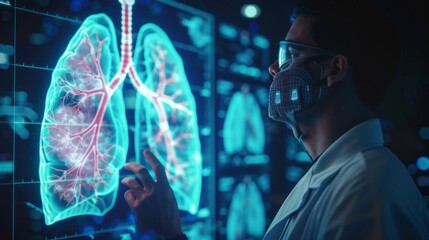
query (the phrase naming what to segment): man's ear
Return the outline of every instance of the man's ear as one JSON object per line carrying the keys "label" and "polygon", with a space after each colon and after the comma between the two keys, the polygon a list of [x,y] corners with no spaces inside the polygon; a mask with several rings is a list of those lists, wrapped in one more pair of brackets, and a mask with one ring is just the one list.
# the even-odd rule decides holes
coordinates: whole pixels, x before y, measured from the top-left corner
{"label": "man's ear", "polygon": [[330,63],[330,66],[332,69],[330,73],[327,78],[327,86],[329,87],[335,84],[336,83],[343,81],[343,80],[346,76],[349,67],[348,60],[344,55],[339,54],[333,57]]}

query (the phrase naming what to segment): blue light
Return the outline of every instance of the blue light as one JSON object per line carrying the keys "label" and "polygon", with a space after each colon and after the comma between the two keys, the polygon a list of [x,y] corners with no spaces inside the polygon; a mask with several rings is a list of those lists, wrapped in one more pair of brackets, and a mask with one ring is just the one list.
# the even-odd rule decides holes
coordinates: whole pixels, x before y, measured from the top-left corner
{"label": "blue light", "polygon": [[295,160],[298,162],[306,162],[310,163],[311,161],[310,157],[309,156],[306,152],[302,151],[295,153]]}
{"label": "blue light", "polygon": [[429,158],[424,156],[422,156],[418,158],[416,162],[417,166],[418,169],[422,171],[424,171],[429,170]]}
{"label": "blue light", "polygon": [[286,171],[286,179],[289,181],[294,182],[298,182],[301,177],[303,176],[304,172],[304,170],[302,168],[294,166],[289,166]]}
{"label": "blue light", "polygon": [[233,26],[228,24],[222,23],[219,26],[219,32],[221,35],[223,37],[227,39],[232,39],[236,38],[238,34],[237,29]]}
{"label": "blue light", "polygon": [[222,79],[219,79],[217,82],[217,88],[216,86],[217,93],[226,95],[227,94],[231,93],[234,87],[234,85],[231,81]]}
{"label": "blue light", "polygon": [[268,49],[269,47],[269,40],[265,37],[263,36],[257,35],[253,37],[253,44],[258,47],[264,49]]}
{"label": "blue light", "polygon": [[13,174],[14,166],[14,165],[13,161],[0,161],[0,175],[5,174]]}
{"label": "blue light", "polygon": [[281,102],[281,100],[280,91],[276,91],[275,94],[275,102],[276,104],[280,104]]}
{"label": "blue light", "polygon": [[293,89],[291,95],[291,100],[294,101],[298,100],[298,96],[297,89]]}
{"label": "blue light", "polygon": [[210,216],[210,209],[208,208],[203,208],[199,210],[198,213],[198,217],[201,218],[206,218]]}
{"label": "blue light", "polygon": [[259,6],[255,4],[245,4],[247,5],[243,5],[241,9],[241,13],[244,17],[249,18],[255,18],[259,16],[261,11],[260,10]]}

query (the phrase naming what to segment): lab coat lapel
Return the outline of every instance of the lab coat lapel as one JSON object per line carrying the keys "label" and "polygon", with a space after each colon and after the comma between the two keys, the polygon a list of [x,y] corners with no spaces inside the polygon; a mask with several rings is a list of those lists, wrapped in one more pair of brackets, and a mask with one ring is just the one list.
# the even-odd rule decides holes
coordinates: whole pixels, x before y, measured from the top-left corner
{"label": "lab coat lapel", "polygon": [[267,239],[275,239],[271,237],[280,235],[288,218],[294,213],[300,209],[301,207],[305,205],[306,197],[309,191],[309,186],[311,175],[311,171],[308,171],[304,176],[298,183],[286,199],[277,213],[268,230],[264,238]]}

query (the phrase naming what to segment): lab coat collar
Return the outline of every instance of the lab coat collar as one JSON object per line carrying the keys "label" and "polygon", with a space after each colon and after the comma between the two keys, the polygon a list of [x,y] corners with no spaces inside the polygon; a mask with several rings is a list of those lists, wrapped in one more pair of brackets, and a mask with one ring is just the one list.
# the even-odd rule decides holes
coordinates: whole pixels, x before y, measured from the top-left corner
{"label": "lab coat collar", "polygon": [[308,171],[303,178],[299,181],[292,191],[288,196],[277,213],[270,226],[264,238],[265,239],[276,239],[276,237],[271,237],[280,233],[283,229],[286,223],[289,216],[293,213],[297,211],[305,204],[306,196],[308,196],[308,192],[310,180],[309,173]]}
{"label": "lab coat collar", "polygon": [[378,119],[371,119],[353,127],[353,128],[344,134],[331,145],[319,158],[316,162],[302,178],[297,184],[285,201],[273,220],[264,238],[265,239],[271,239],[281,233],[290,215],[299,210],[306,203],[310,190],[319,188],[324,182],[327,182],[334,177],[340,168],[349,160],[349,156],[373,147],[380,146],[383,144],[383,138],[380,123]]}
{"label": "lab coat collar", "polygon": [[375,118],[366,121],[357,125],[345,133],[332,144],[327,149],[319,158],[311,169],[312,173],[312,177],[310,181],[309,188],[312,189],[319,188],[323,182],[328,180],[336,174],[340,168],[350,160],[350,157],[365,150],[383,145],[383,137],[379,119]]}

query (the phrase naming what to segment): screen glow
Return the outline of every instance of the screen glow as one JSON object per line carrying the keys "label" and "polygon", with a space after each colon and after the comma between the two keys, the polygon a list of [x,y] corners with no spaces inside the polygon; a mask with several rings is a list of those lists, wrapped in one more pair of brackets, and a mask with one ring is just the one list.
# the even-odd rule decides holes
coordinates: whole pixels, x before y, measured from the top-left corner
{"label": "screen glow", "polygon": [[[39,175],[41,182],[40,190],[45,218],[45,223],[49,225],[66,218],[79,215],[104,215],[112,208],[116,201],[119,179],[119,171],[125,162],[128,149],[128,129],[122,90],[123,83],[127,75],[139,94],[136,110],[137,114],[136,119],[138,124],[146,124],[145,128],[148,132],[137,131],[136,138],[141,140],[144,135],[152,149],[166,166],[167,175],[175,190],[180,193],[178,199],[179,208],[194,213],[198,210],[201,187],[201,158],[195,102],[190,90],[181,60],[168,37],[158,26],[148,23],[140,29],[134,62],[132,58],[132,9],[133,1],[120,1],[122,8],[122,35],[120,56],[116,46],[115,29],[111,20],[104,14],[96,14],[87,18],[73,37],[53,72],[51,84],[46,95],[46,105],[41,130]],[[187,159],[186,164],[178,159]],[[144,149],[136,148],[138,152]],[[141,114],[146,118],[140,118]]]}

